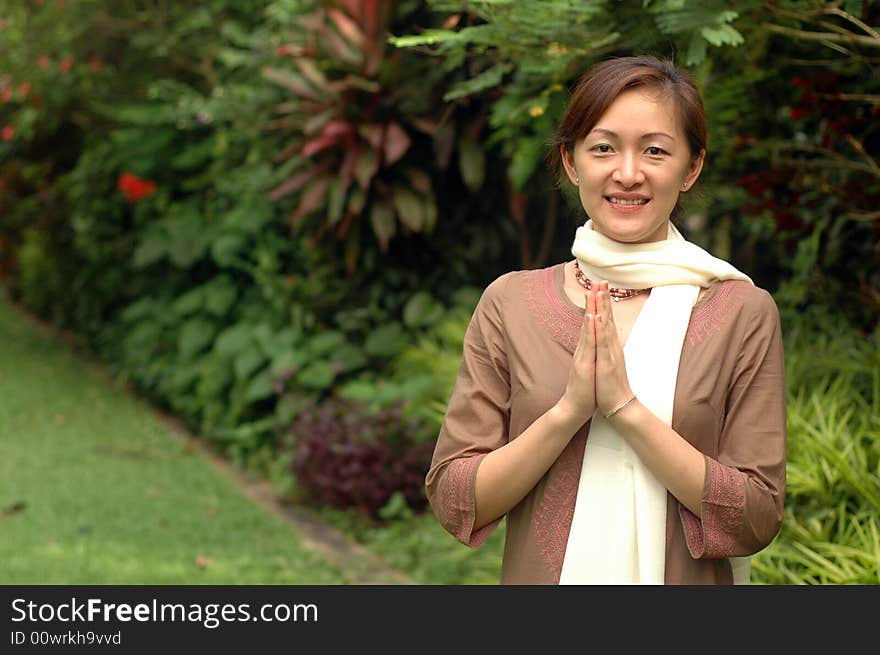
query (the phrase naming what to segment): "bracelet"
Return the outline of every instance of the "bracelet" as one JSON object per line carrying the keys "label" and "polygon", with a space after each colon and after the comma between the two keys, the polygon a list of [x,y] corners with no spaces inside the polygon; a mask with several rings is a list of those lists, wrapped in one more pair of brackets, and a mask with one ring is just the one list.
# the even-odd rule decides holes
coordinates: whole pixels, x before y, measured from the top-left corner
{"label": "bracelet", "polygon": [[608,414],[603,417],[607,420],[611,418],[631,403],[636,400],[636,396],[634,395]]}

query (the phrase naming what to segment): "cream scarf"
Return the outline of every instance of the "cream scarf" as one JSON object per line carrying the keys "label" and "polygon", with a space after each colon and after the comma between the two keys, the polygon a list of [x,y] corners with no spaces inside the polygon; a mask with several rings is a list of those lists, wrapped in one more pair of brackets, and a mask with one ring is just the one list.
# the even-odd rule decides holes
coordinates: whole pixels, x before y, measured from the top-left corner
{"label": "cream scarf", "polygon": [[[577,229],[572,251],[585,275],[592,280],[608,280],[610,286],[625,288],[653,288],[635,322],[623,350],[630,385],[640,402],[670,426],[682,343],[700,288],[715,280],[740,279],[752,283],[751,279],[729,264],[685,239],[670,221],[666,241],[627,245],[607,238],[592,228],[592,220]],[[593,416],[585,450],[575,508],[559,584],[664,584],[665,568],[666,490],[611,424],[597,411]],[[731,558],[735,584],[749,583],[750,558]]]}

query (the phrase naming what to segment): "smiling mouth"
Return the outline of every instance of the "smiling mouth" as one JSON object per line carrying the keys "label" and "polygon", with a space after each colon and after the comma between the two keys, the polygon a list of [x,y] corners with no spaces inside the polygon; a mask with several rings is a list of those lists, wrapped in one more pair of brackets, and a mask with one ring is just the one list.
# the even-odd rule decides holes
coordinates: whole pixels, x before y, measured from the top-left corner
{"label": "smiling mouth", "polygon": [[624,199],[610,196],[605,198],[612,204],[623,206],[638,206],[646,204],[650,201],[644,198],[640,199]]}

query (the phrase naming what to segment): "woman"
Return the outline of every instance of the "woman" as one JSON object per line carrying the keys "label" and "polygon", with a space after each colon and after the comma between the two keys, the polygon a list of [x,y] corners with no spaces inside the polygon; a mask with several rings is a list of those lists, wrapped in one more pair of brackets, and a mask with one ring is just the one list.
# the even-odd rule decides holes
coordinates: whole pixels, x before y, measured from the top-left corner
{"label": "woman", "polygon": [[683,239],[669,220],[680,212],[679,195],[692,189],[702,169],[706,151],[706,120],[700,95],[691,81],[670,63],[647,56],[602,61],[581,78],[558,130],[552,156],[561,179],[575,186],[588,221],[576,231],[572,249],[574,260],[540,270],[507,272],[485,289],[467,330],[461,365],[426,480],[428,498],[442,525],[467,546],[478,547],[505,515],[508,519],[501,582],[507,584],[723,584],[748,582],[749,556],[769,544],[781,526],[785,481],[786,422],[783,353],[778,312],[771,296],[732,266]]}

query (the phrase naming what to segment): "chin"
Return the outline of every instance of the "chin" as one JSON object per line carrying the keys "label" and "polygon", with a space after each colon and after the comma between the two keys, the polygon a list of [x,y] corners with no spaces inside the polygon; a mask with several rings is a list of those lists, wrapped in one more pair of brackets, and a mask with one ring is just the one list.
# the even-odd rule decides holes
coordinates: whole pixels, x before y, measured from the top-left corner
{"label": "chin", "polygon": [[668,228],[668,220],[661,223],[654,223],[648,226],[643,224],[639,225],[623,220],[604,221],[600,220],[593,223],[595,229],[608,238],[623,243],[639,243],[659,241],[665,240]]}

